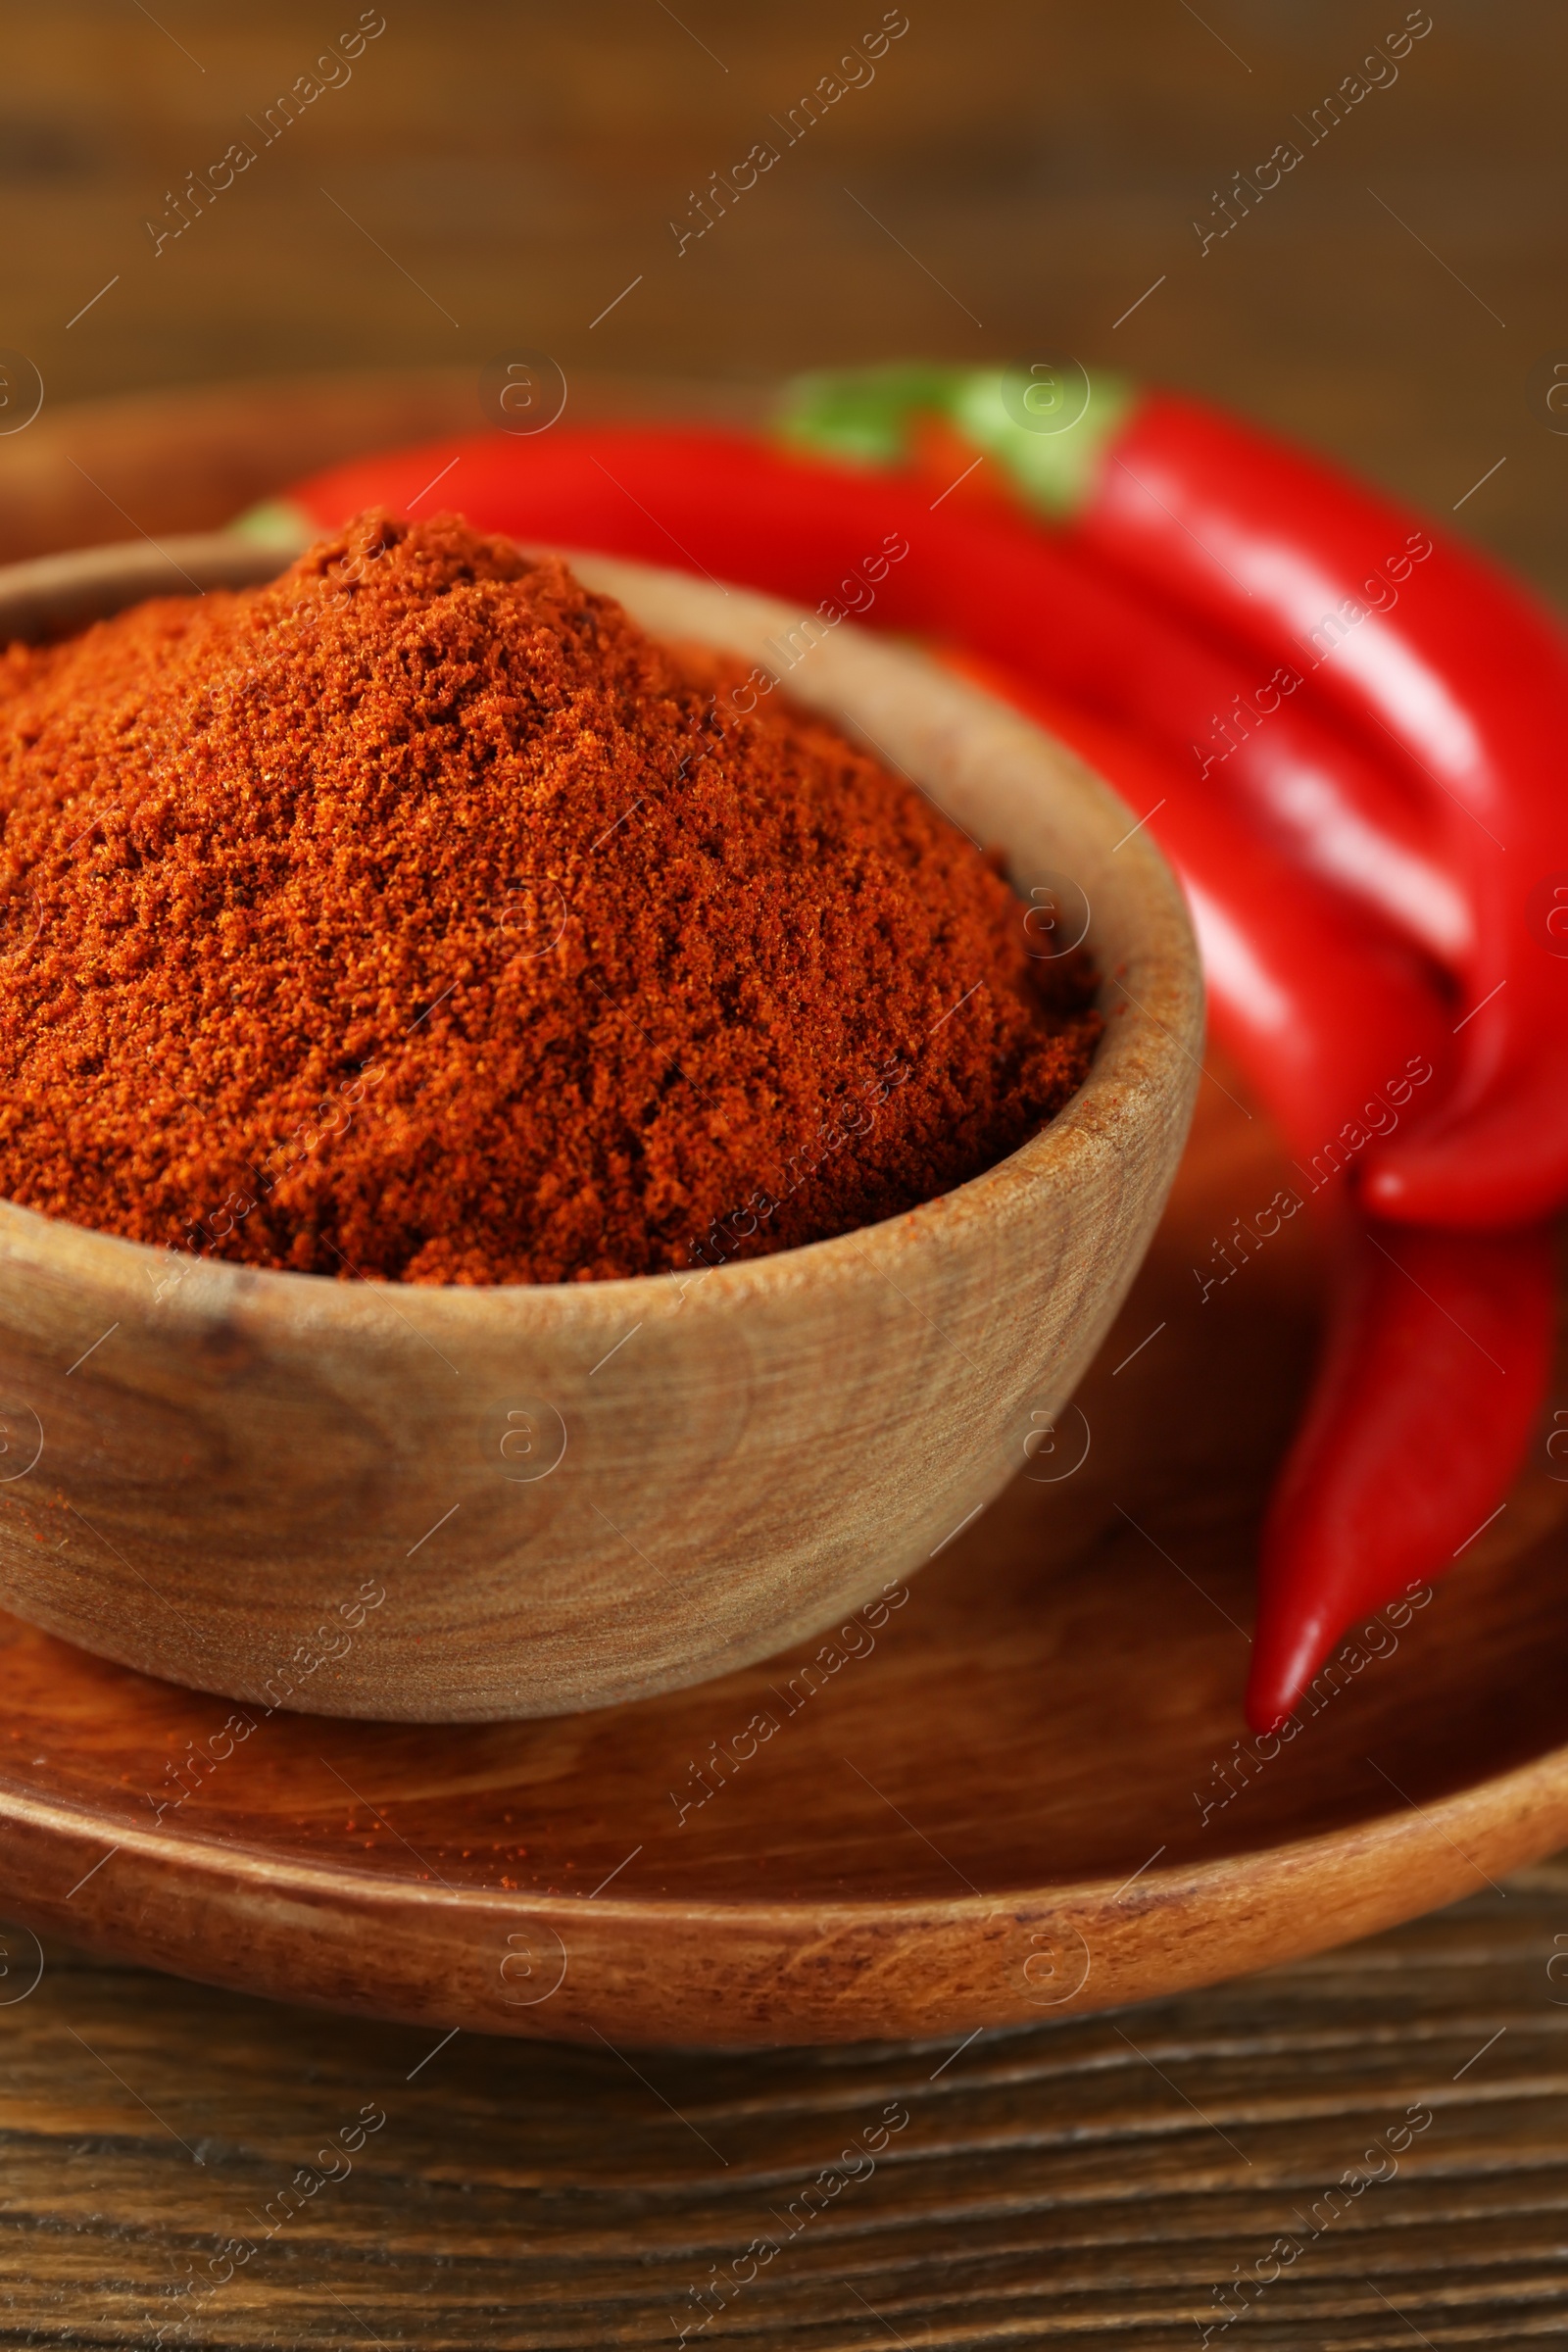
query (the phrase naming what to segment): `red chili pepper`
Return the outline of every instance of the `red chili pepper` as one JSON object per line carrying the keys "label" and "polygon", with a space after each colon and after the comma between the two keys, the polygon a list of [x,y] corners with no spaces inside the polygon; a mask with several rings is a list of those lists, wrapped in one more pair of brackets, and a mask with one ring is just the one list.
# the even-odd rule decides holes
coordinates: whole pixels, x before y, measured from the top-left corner
{"label": "red chili pepper", "polygon": [[1073,749],[1129,801],[1154,810],[1147,822],[1183,881],[1200,942],[1212,1028],[1244,1071],[1291,1149],[1303,1203],[1321,1195],[1348,1209],[1345,1179],[1380,1129],[1392,1133],[1442,1093],[1452,1049],[1445,1012],[1421,962],[1399,939],[1356,916],[1332,891],[1292,869],[1281,854],[1182,769],[1017,669],[957,654],[948,663],[1009,702]]}
{"label": "red chili pepper", "polygon": [[1485,1235],[1385,1225],[1366,1228],[1337,1272],[1335,1303],[1310,1402],[1275,1488],[1262,1540],[1258,1614],[1247,1708],[1254,1730],[1271,1732],[1291,1712],[1346,1629],[1410,1587],[1448,1569],[1506,1506],[1501,1497],[1523,1464],[1551,1367],[1555,1321],[1555,1249],[1549,1227]]}
{"label": "red chili pepper", "polygon": [[[1291,1713],[1344,1634],[1420,1581],[1442,1576],[1497,1511],[1524,1459],[1551,1370],[1556,1293],[1554,1241],[1545,1228],[1490,1236],[1365,1222],[1348,1213],[1346,1136],[1398,1125],[1400,1111],[1451,1050],[1447,1022],[1409,952],[1354,923],[1329,895],[1279,871],[1274,858],[1138,744],[995,668],[963,658],[953,665],[1004,696],[1076,750],[1124,795],[1165,797],[1152,828],[1184,880],[1202,953],[1214,1028],[1290,1143],[1325,1254],[1325,1322],[1309,1403],[1276,1482],[1261,1541],[1258,1614],[1247,1706],[1253,1729],[1269,1733]],[[1340,1166],[1331,1169],[1328,1139],[1340,1140]]]}
{"label": "red chili pepper", "polygon": [[917,416],[939,409],[970,445],[990,451],[1044,520],[1056,520],[1086,557],[1265,662],[1291,661],[1308,674],[1313,695],[1339,708],[1427,794],[1445,863],[1475,910],[1465,956],[1461,1078],[1441,1124],[1370,1155],[1364,1180],[1369,1205],[1400,1219],[1481,1227],[1544,1216],[1568,1197],[1568,941],[1549,929],[1554,914],[1568,928],[1568,873],[1558,773],[1568,710],[1568,646],[1551,616],[1486,560],[1338,470],[1214,412],[1165,394],[1105,387],[1074,427],[1054,434],[1024,416],[1002,376],[924,371],[907,379],[895,370],[805,380],[788,416],[797,439],[890,465],[918,454]]}
{"label": "red chili pepper", "polygon": [[1311,654],[1315,687],[1369,727],[1383,729],[1447,801],[1450,858],[1468,874],[1477,915],[1468,969],[1461,1085],[1441,1126],[1378,1153],[1364,1179],[1369,1205],[1407,1219],[1483,1226],[1543,1215],[1568,1199],[1568,959],[1549,952],[1532,918],[1532,896],[1568,858],[1562,804],[1562,746],[1568,723],[1568,662],[1560,630],[1512,583],[1478,557],[1330,468],[1190,404],[1155,395],[1138,409],[1077,528],[1087,542],[1161,595],[1192,596],[1217,577],[1228,629],[1254,645],[1284,637]]}

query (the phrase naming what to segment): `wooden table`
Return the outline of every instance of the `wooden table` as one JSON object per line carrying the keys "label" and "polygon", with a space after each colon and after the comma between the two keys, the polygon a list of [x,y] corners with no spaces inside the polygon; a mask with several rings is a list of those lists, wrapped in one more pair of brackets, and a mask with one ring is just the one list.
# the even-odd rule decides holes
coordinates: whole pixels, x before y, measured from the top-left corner
{"label": "wooden table", "polygon": [[[1436,10],[1433,31],[1329,135],[1295,129],[1404,13],[1131,1],[1112,12],[910,10],[910,29],[747,200],[680,255],[667,223],[835,62],[858,22],[816,0],[772,19],[608,0],[588,29],[542,8],[402,6],[341,88],[327,92],[162,252],[144,226],[312,62],[327,22],[296,0],[217,22],[185,0],[116,16],[68,0],[47,12],[4,7],[11,82],[0,123],[0,217],[11,269],[0,338],[40,368],[47,393],[38,422],[0,441],[0,553],[217,522],[322,449],[320,394],[286,380],[308,370],[409,369],[390,438],[466,423],[485,360],[521,344],[553,351],[568,372],[691,374],[722,410],[782,367],[921,349],[963,358],[1056,344],[1225,397],[1352,458],[1568,594],[1559,517],[1568,449],[1544,411],[1566,240],[1551,168],[1568,24],[1542,0],[1517,0],[1504,19]],[[1555,1865],[1335,1956],[1165,2004],[949,2044],[721,2058],[450,2040],[252,2002],[49,1949],[8,1932],[0,1984],[3,2342],[62,2344],[178,2343],[562,2346],[731,2337],[759,2346],[963,2345],[1110,2335],[1129,2350],[1195,2342],[1219,2287],[1285,2235],[1304,2248],[1245,2320],[1250,2342],[1284,2349],[1521,2343],[1563,2335],[1568,1871]],[[883,2160],[720,2310],[702,2287],[801,2203],[806,2182],[890,2102],[909,2115]],[[364,2110],[387,2119],[255,2260],[198,2303],[177,2293]],[[1218,191],[1293,136],[1303,160],[1275,195],[1203,252]],[[1326,2192],[1410,2107],[1433,2116],[1385,2180],[1351,2200]],[[192,390],[170,466],[167,407],[122,396],[246,375],[267,382],[267,401]],[[367,437],[365,406],[339,381],[331,446]]]}
{"label": "wooden table", "polygon": [[[1568,2091],[1568,1870],[1558,1863],[1371,1942],[1215,1992],[952,2046],[886,2045],[735,2058],[453,2039],[274,2007],[50,1950],[38,1989],[5,2013],[6,2343],[151,2344],[160,2321],[189,2314],[180,2343],[559,2347],[663,2343],[704,2320],[701,2290],[757,2237],[795,2238],[703,2331],[763,2351],[1097,2340],[1143,2352],[1193,2344],[1213,2292],[1286,2234],[1305,2249],[1247,2319],[1244,2341],[1292,2352],[1522,2343],[1564,2333]],[[222,2275],[224,2240],[259,2235],[258,2219],[323,2144],[368,2108],[386,2121],[261,2255],[192,2306],[171,2291]],[[803,2225],[803,2191],[849,2138],[892,2105],[910,2118],[875,2171]],[[1432,2118],[1387,2178],[1352,2199],[1328,2192],[1411,2108]],[[11,1934],[11,1983],[33,1976],[34,1946]]]}

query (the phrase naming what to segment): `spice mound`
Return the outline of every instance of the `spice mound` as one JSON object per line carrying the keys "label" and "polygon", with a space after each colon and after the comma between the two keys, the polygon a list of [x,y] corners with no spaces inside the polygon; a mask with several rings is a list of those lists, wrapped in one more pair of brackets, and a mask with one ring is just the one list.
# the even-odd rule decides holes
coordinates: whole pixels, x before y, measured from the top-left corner
{"label": "spice mound", "polygon": [[258,1266],[435,1284],[549,1282],[650,1274],[802,1245],[906,1209],[994,1164],[1056,1111],[1084,1079],[1100,1027],[1083,955],[1037,960],[1019,902],[988,860],[909,785],[727,659],[661,646],[556,559],[535,560],[451,516],[410,525],[368,515],[260,589],[148,602],[61,644],[0,654],[0,1196],[78,1225]]}

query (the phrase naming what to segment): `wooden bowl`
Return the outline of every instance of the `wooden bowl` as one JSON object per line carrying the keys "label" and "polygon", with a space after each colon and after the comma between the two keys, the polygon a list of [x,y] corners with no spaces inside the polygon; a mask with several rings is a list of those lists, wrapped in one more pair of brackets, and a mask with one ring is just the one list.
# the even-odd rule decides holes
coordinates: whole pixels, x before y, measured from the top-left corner
{"label": "wooden bowl", "polygon": [[[981,695],[846,625],[805,649],[800,615],[767,599],[638,565],[574,558],[588,584],[615,595],[650,631],[737,651],[900,766],[976,837],[1004,845],[1017,888],[1082,908],[1102,974],[1107,1029],[1087,1083],[1061,1116],[997,1167],[908,1215],[828,1242],[686,1278],[454,1290],[327,1280],[184,1259],[0,1203],[0,1602],[105,1658],[269,1709],[445,1722],[567,1713],[668,1690],[748,1664],[839,1620],[934,1557],[1042,1447],[1130,1284],[1165,1199],[1191,1115],[1202,1020],[1199,963],[1179,893],[1146,831],[1071,756]],[[228,537],[52,558],[0,572],[0,635],[49,634],[145,596],[269,577],[285,557]]]}

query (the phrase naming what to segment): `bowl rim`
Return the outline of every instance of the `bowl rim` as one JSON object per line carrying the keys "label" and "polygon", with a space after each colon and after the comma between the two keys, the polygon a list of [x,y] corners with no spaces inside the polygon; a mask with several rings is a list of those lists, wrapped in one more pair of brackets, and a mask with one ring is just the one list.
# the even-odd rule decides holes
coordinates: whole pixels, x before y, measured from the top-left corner
{"label": "bowl rim", "polygon": [[[1183,893],[1168,863],[1113,788],[1065,745],[993,696],[910,649],[848,621],[834,630],[834,642],[900,668],[959,724],[990,730],[999,743],[1049,756],[1052,788],[1076,800],[1081,819],[1107,838],[1115,826],[1134,855],[1123,868],[1163,918],[1155,970],[1168,999],[1166,1020],[1130,996],[1114,1006],[1102,1001],[1117,979],[1101,955],[1101,1009],[1108,1016],[1084,1082],[1056,1114],[992,1166],[896,1215],[820,1240],[686,1269],[564,1283],[415,1284],[372,1275],[348,1278],[207,1257],[101,1231],[0,1197],[0,1255],[21,1250],[34,1264],[65,1252],[95,1259],[105,1277],[177,1260],[200,1274],[208,1311],[227,1294],[346,1308],[359,1293],[392,1298],[403,1310],[474,1313],[474,1301],[497,1301],[615,1311],[698,1293],[714,1299],[754,1298],[760,1290],[787,1291],[803,1280],[890,1279],[878,1257],[901,1257],[953,1236],[960,1224],[1003,1218],[1070,1179],[1072,1161],[1110,1145],[1135,1112],[1115,1096],[1140,1056],[1156,1077],[1184,1056],[1200,1075],[1204,990],[1198,948]],[[315,542],[311,537],[232,530],[168,538],[163,543],[116,542],[0,566],[0,645],[28,637],[18,616],[44,623],[38,636],[69,636],[145,598],[266,584]],[[519,543],[525,555],[561,555],[590,587],[615,577],[710,593],[710,583],[689,572],[579,549]],[[800,610],[752,589],[714,582],[712,588],[786,632],[802,622]]]}

